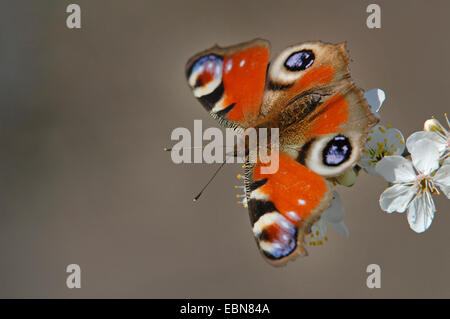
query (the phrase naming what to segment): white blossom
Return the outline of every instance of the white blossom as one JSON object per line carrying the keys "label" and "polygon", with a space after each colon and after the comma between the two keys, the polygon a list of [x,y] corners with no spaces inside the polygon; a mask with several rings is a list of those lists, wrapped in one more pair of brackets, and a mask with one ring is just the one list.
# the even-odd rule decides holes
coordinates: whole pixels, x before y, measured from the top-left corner
{"label": "white blossom", "polygon": [[434,217],[436,210],[432,195],[440,194],[439,189],[449,198],[450,194],[450,160],[448,159],[440,167],[440,152],[434,143],[430,143],[428,140],[408,139],[407,144],[408,151],[410,152],[412,161],[397,155],[384,157],[376,166],[376,172],[393,185],[385,190],[381,195],[379,200],[381,209],[389,213],[396,212],[402,213],[407,211],[407,218],[411,229],[419,233],[426,231],[430,226]]}
{"label": "white blossom", "polygon": [[362,151],[362,155],[358,165],[362,167],[368,173],[375,176],[379,176],[375,169],[375,165],[385,156],[400,155],[405,151],[405,142],[402,133],[397,129],[389,127],[385,127],[377,123],[369,132],[366,143]]}

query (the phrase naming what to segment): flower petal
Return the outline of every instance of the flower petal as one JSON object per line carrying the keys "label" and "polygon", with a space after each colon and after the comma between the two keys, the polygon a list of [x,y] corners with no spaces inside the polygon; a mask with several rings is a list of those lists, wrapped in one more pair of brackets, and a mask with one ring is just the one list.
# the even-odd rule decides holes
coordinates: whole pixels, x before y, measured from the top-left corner
{"label": "flower petal", "polygon": [[338,223],[344,220],[345,212],[345,210],[341,199],[339,194],[335,191],[333,191],[331,203],[328,209],[323,212],[321,218],[322,219],[329,223]]}
{"label": "flower petal", "polygon": [[447,158],[444,162],[440,169],[437,171],[433,178],[433,181],[447,197],[448,198],[450,199],[450,158]]}
{"label": "flower petal", "polygon": [[392,156],[388,156],[384,157],[381,161],[377,163],[375,168],[376,172],[382,176],[386,181],[396,183],[409,183],[413,182],[416,178],[416,174],[413,167],[411,162],[403,157],[401,156],[396,155]]}
{"label": "flower petal", "polygon": [[438,149],[435,144],[430,142],[429,140],[423,139],[415,142],[411,148],[413,149],[409,149],[414,167],[421,173],[428,175],[434,171],[439,167],[439,162],[440,154]]}
{"label": "flower petal", "polygon": [[345,225],[343,221],[339,223],[330,223],[330,225],[334,230],[340,234],[346,236],[344,237],[349,238],[349,230],[347,226]]}
{"label": "flower petal", "polygon": [[384,101],[386,96],[384,91],[380,89],[372,89],[364,93],[364,97],[365,97],[371,109],[372,113],[376,114],[380,109]]}
{"label": "flower petal", "polygon": [[427,191],[422,194],[418,196],[412,201],[407,213],[407,218],[411,229],[418,233],[421,233],[427,230],[430,226],[434,217],[435,207],[433,200],[431,197],[430,193]]}
{"label": "flower petal", "polygon": [[384,191],[381,195],[379,201],[381,209],[389,213],[395,212],[404,212],[408,207],[417,190],[417,186],[410,186],[403,184],[395,184]]}
{"label": "flower petal", "polygon": [[389,128],[391,129],[387,129],[386,136],[385,138],[387,139],[386,144],[387,149],[392,153],[391,155],[402,155],[405,149],[405,143],[403,135],[400,130],[393,128]]}
{"label": "flower petal", "polygon": [[[381,143],[385,137],[384,134],[385,134],[387,129],[383,126],[379,124],[377,124],[371,128],[368,134],[368,135],[364,149],[369,150],[377,150],[379,147],[379,143]],[[366,153],[367,155],[370,153]]]}
{"label": "flower petal", "polygon": [[442,154],[446,149],[447,145],[447,141],[436,133],[432,132],[420,131],[412,134],[408,139],[406,143],[407,148],[410,153],[414,153],[414,149],[417,145],[417,142],[422,141],[426,141],[431,144],[434,144],[438,149],[440,154]]}
{"label": "flower petal", "polygon": [[361,164],[363,163],[359,163],[360,166],[364,168],[365,171],[369,174],[373,176],[381,176],[376,170],[376,165],[374,165],[375,163],[364,165]]}
{"label": "flower petal", "polygon": [[322,239],[326,236],[327,236],[327,225],[325,220],[321,217],[312,227],[311,229],[312,233],[318,236]]}
{"label": "flower petal", "polygon": [[376,156],[377,148],[373,133],[369,133],[369,136],[363,149],[362,148],[362,153],[359,163],[358,161],[358,165],[366,170],[366,172],[372,175],[378,176],[379,175],[375,172]]}

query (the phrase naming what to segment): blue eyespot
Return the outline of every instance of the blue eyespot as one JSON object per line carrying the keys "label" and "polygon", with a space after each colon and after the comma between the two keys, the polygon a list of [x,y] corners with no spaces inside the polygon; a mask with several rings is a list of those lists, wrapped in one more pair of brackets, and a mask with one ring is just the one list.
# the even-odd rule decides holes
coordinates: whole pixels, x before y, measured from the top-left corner
{"label": "blue eyespot", "polygon": [[302,51],[295,52],[290,55],[285,62],[284,65],[289,71],[300,71],[304,70],[308,68],[313,64],[315,57],[313,51],[309,50],[300,50]]}
{"label": "blue eyespot", "polygon": [[346,136],[338,135],[328,142],[326,146],[323,151],[323,163],[328,166],[337,166],[349,159],[352,151],[352,148],[349,140]]}
{"label": "blue eyespot", "polygon": [[200,58],[192,64],[192,65],[187,71],[187,76],[189,82],[193,88],[201,87],[207,84],[211,81],[217,80],[221,80],[222,74],[222,64],[223,62],[221,57],[214,54],[210,54]]}

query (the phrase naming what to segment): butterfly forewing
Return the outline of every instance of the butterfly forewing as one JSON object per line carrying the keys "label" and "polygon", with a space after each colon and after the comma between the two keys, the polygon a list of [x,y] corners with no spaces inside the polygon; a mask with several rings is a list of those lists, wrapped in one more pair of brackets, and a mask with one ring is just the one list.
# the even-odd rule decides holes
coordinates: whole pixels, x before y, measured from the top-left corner
{"label": "butterfly forewing", "polygon": [[226,126],[238,126],[246,128],[252,125],[258,116],[262,102],[264,92],[267,67],[270,53],[269,42],[265,40],[257,39],[230,47],[221,47],[217,46],[196,55],[189,60],[186,67],[186,74],[188,83],[194,94],[214,118],[218,119],[220,123]]}

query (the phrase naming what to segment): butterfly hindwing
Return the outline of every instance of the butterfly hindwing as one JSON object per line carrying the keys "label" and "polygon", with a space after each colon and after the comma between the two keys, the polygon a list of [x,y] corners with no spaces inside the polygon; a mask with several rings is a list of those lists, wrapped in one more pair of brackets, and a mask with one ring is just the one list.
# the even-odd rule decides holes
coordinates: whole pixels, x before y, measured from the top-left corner
{"label": "butterfly hindwing", "polygon": [[266,73],[270,52],[268,40],[256,39],[248,42],[224,48],[217,46],[196,55],[189,60],[186,67],[186,74],[188,83],[194,94],[213,117],[218,119],[222,125],[236,127],[249,127],[258,115],[262,102],[265,86]]}
{"label": "butterfly hindwing", "polygon": [[246,187],[248,198],[248,208],[254,236],[262,254],[269,263],[279,266],[296,257],[307,254],[304,244],[304,236],[310,232],[311,225],[319,218],[322,211],[328,207],[331,199],[330,184],[327,180],[296,161],[284,153],[279,153],[279,168],[275,174],[264,174],[261,170],[266,164],[259,162],[253,165],[249,164],[246,176],[247,180]]}

